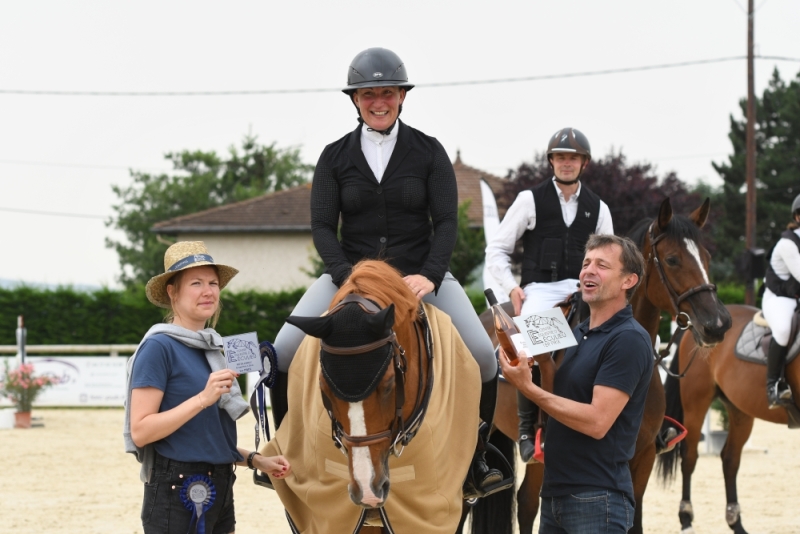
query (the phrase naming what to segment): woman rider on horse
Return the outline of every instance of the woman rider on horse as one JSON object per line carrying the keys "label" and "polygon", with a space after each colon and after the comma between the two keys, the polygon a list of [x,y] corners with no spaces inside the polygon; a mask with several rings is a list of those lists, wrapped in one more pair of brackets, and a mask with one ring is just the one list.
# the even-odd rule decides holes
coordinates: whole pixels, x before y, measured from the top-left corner
{"label": "woman rider on horse", "polygon": [[[348,277],[354,264],[363,259],[384,259],[404,274],[405,281],[418,298],[436,306],[448,314],[480,367],[482,383],[479,414],[483,422],[471,473],[473,482],[479,494],[490,492],[502,479],[502,474],[485,463],[484,448],[492,422],[497,394],[497,363],[492,345],[462,287],[447,270],[457,235],[457,186],[453,168],[443,147],[437,140],[398,120],[406,94],[415,86],[409,82],[405,66],[394,52],[381,48],[370,48],[358,54],[349,67],[346,86],[343,90],[357,109],[359,124],[356,129],[326,147],[320,157],[314,174],[311,197],[311,223],[314,244],[325,265],[325,273],[310,286],[293,311],[297,316],[317,316],[326,310],[338,288]],[[279,379],[271,391],[274,420],[277,427],[287,409],[286,396],[287,373],[293,357],[305,334],[292,325],[284,324],[274,343],[278,358]],[[341,218],[341,242],[336,235]]]}
{"label": "woman rider on horse", "polygon": [[791,323],[800,295],[800,194],[792,202],[792,219],[776,244],[772,252],[765,276],[765,289],[762,301],[763,314],[773,332],[767,355],[767,395],[769,407],[773,409],[792,402],[792,394],[788,385],[781,378],[790,343]]}

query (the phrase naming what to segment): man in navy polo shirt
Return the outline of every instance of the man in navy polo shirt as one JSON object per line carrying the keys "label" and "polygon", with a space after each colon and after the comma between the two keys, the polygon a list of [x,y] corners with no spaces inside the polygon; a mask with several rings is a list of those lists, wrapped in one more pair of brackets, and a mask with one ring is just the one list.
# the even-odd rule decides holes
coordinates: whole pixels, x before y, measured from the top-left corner
{"label": "man in navy polo shirt", "polygon": [[633,455],[653,366],[649,334],[634,320],[628,301],[642,277],[644,261],[636,245],[629,239],[611,235],[592,235],[586,245],[586,251],[579,277],[583,300],[589,305],[591,316],[573,331],[579,344],[567,350],[562,363],[555,375],[554,392],[549,393],[532,383],[528,366],[512,367],[502,350],[500,361],[505,378],[549,414],[545,468],[539,533],[589,534],[599,532],[626,533],[633,523],[635,501],[628,462]]}

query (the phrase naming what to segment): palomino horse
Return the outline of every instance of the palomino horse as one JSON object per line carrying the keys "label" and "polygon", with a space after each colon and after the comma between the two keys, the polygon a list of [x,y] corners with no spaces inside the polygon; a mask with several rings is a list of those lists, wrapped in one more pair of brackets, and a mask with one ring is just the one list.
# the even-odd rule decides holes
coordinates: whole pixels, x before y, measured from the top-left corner
{"label": "palomino horse", "polygon": [[726,495],[725,519],[735,534],[746,534],[741,517],[737,493],[736,479],[744,446],[752,431],[755,418],[796,428],[800,422],[800,414],[795,407],[800,405],[800,358],[794,358],[786,367],[785,376],[793,391],[794,406],[770,410],[767,405],[766,386],[766,365],[742,360],[736,356],[736,352],[742,352],[737,344],[744,331],[753,328],[752,320],[758,309],[748,306],[731,304],[728,308],[733,319],[733,326],[722,343],[711,349],[699,347],[695,340],[688,337],[681,341],[678,353],[671,366],[671,371],[679,370],[686,375],[680,381],[670,377],[666,381],[667,413],[682,421],[689,433],[682,445],[659,459],[659,467],[664,480],[672,479],[677,468],[677,455],[681,457],[682,493],[679,514],[683,534],[692,532],[691,478],[698,458],[698,443],[706,414],[714,398],[719,397],[726,407],[729,423],[728,436],[721,453]]}
{"label": "palomino horse", "polygon": [[263,454],[285,454],[293,466],[293,476],[272,482],[287,511],[293,531],[308,533],[351,532],[418,532],[452,534],[459,523],[463,486],[477,443],[480,373],[477,365],[446,314],[432,306],[419,303],[396,270],[380,260],[359,262],[333,299],[328,312],[321,317],[290,317],[287,321],[308,333],[289,370],[288,392],[289,406],[287,415]]}
{"label": "palomino horse", "polygon": [[[661,204],[657,219],[640,221],[629,234],[640,247],[646,262],[644,278],[631,299],[634,316],[650,334],[654,346],[662,310],[677,317],[683,328],[690,328],[694,338],[701,346],[712,346],[720,342],[731,323],[730,315],[717,297],[715,286],[708,281],[709,254],[700,243],[699,229],[703,227],[707,219],[710,203],[708,199],[688,216],[674,215],[668,197]],[[630,462],[636,505],[634,525],[630,532],[642,533],[642,501],[656,457],[656,438],[662,426],[665,410],[665,395],[658,368],[654,367],[634,456]],[[540,490],[544,472],[543,464],[529,463],[526,467],[526,474],[517,493],[517,516],[520,534],[530,534],[538,511]],[[502,382],[499,394],[494,424],[501,433],[516,441],[518,437],[518,419],[516,413],[516,393],[512,386]],[[493,335],[490,316],[486,331]],[[491,517],[497,517],[498,511],[485,510]],[[486,509],[491,503],[492,496],[484,500]]]}

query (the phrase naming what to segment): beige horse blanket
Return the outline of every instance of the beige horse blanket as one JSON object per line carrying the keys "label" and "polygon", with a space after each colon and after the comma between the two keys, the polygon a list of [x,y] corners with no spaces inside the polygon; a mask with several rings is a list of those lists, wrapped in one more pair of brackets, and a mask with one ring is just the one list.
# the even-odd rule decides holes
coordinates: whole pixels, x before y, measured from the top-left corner
{"label": "beige horse blanket", "polygon": [[[447,314],[428,304],[424,304],[430,323],[434,350],[434,383],[429,408],[421,428],[399,458],[389,456],[391,490],[385,505],[385,512],[395,532],[399,534],[452,534],[458,526],[462,509],[462,487],[477,443],[478,409],[481,383],[478,367]],[[307,336],[291,364],[288,388],[289,410],[273,439],[260,452],[265,455],[283,454],[291,463],[292,473],[286,480],[272,479],[275,489],[298,531],[305,534],[324,534],[353,532],[363,510],[351,501],[348,494],[349,472],[346,458],[335,446],[331,438],[331,422],[323,406],[319,386],[319,339]]]}

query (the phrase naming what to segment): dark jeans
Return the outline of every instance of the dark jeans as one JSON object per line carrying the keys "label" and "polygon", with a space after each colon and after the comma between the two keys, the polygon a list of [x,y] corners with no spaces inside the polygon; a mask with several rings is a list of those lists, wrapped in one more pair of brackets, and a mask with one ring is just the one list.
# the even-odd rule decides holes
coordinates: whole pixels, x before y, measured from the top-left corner
{"label": "dark jeans", "polygon": [[593,491],[558,497],[542,498],[539,534],[598,534],[615,533],[624,534],[633,526],[634,508],[629,500],[622,493],[603,490]]}
{"label": "dark jeans", "polygon": [[235,521],[233,491],[235,477],[233,464],[184,463],[168,459],[156,453],[155,466],[149,483],[144,484],[144,495],[141,516],[145,534],[187,534],[193,515],[184,505],[180,497],[181,488],[188,477],[192,475],[206,475],[212,480],[216,490],[216,496],[212,505],[203,515],[206,534],[226,534],[235,531]]}

